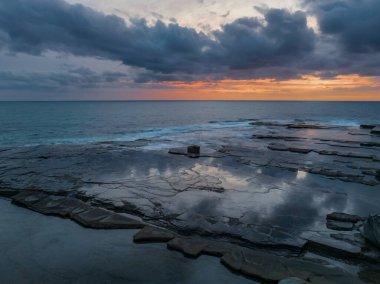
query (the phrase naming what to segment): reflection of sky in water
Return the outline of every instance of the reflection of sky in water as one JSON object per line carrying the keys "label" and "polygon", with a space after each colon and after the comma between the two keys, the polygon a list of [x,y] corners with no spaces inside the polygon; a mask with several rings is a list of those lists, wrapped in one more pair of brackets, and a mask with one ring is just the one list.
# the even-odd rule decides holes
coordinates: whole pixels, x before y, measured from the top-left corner
{"label": "reflection of sky in water", "polygon": [[[248,139],[251,135],[260,134],[299,136],[298,140],[278,138],[277,142],[296,147],[345,151],[357,151],[335,146],[326,146],[326,141],[315,142],[314,137],[333,139],[346,139],[357,140],[370,138],[356,135],[349,135],[340,130],[291,129],[274,127],[240,127],[180,133],[166,133],[147,142],[117,146],[113,144],[90,148],[83,147],[51,148],[47,153],[36,151],[35,157],[48,155],[49,159],[33,159],[33,165],[25,166],[25,155],[21,153],[24,160],[14,160],[12,166],[19,165],[23,172],[29,170],[37,173],[41,179],[33,179],[18,173],[17,177],[27,185],[35,183],[35,187],[50,188],[65,188],[64,182],[98,199],[108,201],[119,208],[136,208],[141,214],[153,218],[149,220],[168,220],[173,226],[208,231],[229,232],[247,236],[259,230],[264,231],[269,228],[286,230],[298,235],[309,230],[326,230],[325,223],[326,214],[336,211],[364,215],[378,211],[377,201],[380,197],[379,186],[370,187],[362,184],[345,182],[308,173],[302,170],[307,168],[324,169],[360,174],[363,168],[377,168],[380,164],[372,161],[355,159],[353,163],[347,164],[348,159],[334,155],[320,155],[316,152],[305,154],[299,154],[282,151],[268,151],[268,141],[264,139]],[[169,155],[166,149],[173,145],[185,146],[193,142],[201,145],[203,153],[213,153],[214,149],[225,145],[231,156],[221,158],[206,158],[192,159],[182,156]],[[73,179],[58,179],[64,174]],[[63,154],[59,157],[59,149]]]}
{"label": "reflection of sky in water", "polygon": [[234,174],[233,175],[230,171],[214,166],[209,166],[196,163],[194,166],[191,170],[195,172],[201,176],[218,178],[220,182],[222,187],[229,189],[236,189],[234,190],[244,189],[251,184],[248,180],[248,177],[238,176]]}
{"label": "reflection of sky in water", "polygon": [[[290,157],[281,152],[274,152],[268,158],[262,151],[252,147],[252,141],[244,141],[248,146],[242,155],[219,158],[206,158],[192,159],[182,156],[171,155],[156,151],[105,151],[101,149],[91,150],[79,159],[73,154],[72,167],[67,166],[68,159],[46,160],[55,167],[60,167],[57,171],[62,172],[60,163],[65,162],[65,167],[74,173],[80,175],[82,180],[92,182],[80,184],[80,190],[93,197],[110,203],[119,208],[136,208],[138,212],[155,220],[169,220],[173,226],[210,231],[237,233],[247,236],[258,230],[273,228],[290,231],[297,235],[310,230],[325,230],[325,215],[335,211],[363,215],[379,211],[376,202],[380,197],[379,186],[373,187],[326,178],[300,170],[292,171],[276,167],[259,166],[248,163],[240,163],[242,157],[255,157],[264,164],[270,159],[274,159],[288,161]],[[317,154],[301,155],[291,154],[299,160],[290,160],[294,164],[296,169],[300,162],[310,163],[319,162]],[[331,156],[322,156],[328,162]]]}
{"label": "reflection of sky in water", "polygon": [[[118,201],[123,200],[135,204],[148,214],[155,214],[154,204],[160,204],[160,212],[169,216],[173,214],[178,216],[173,222],[180,226],[199,227],[205,230],[215,230],[243,232],[247,235],[254,230],[252,226],[276,227],[291,231],[299,235],[306,230],[325,230],[325,215],[334,211],[345,211],[353,214],[358,203],[354,198],[347,195],[350,185],[309,174],[303,171],[292,172],[280,169],[260,167],[241,167],[237,165],[234,159],[210,159],[195,160],[179,157],[175,157],[162,162],[158,159],[149,160],[145,161],[148,166],[133,164],[133,168],[125,170],[123,177],[112,178],[122,184],[114,188],[110,187],[106,190],[102,187],[87,188],[89,193],[97,194],[98,198]],[[231,227],[228,222],[232,217],[240,221]],[[212,188],[223,188],[224,192],[213,192]],[[215,220],[209,223],[209,219]]]}
{"label": "reflection of sky in water", "polygon": [[307,172],[299,170],[298,169],[296,179],[299,180],[305,179],[307,176]]}

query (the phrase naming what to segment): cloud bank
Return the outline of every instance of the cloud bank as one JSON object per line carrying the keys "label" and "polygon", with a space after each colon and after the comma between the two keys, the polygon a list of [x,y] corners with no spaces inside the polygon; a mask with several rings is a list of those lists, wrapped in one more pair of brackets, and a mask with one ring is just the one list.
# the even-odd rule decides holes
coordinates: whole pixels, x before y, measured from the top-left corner
{"label": "cloud bank", "polygon": [[[380,76],[380,38],[378,34],[380,27],[380,2],[376,0],[307,0],[303,2],[305,10],[292,12],[284,9],[261,9],[263,16],[258,18],[254,17],[239,18],[206,34],[193,28],[182,26],[174,22],[166,23],[158,19],[153,25],[142,19],[131,19],[127,21],[115,15],[108,15],[79,4],[70,4],[62,0],[1,0],[0,5],[0,49],[16,54],[21,53],[31,54],[39,56],[49,51],[116,61],[128,66],[136,67],[136,73],[132,76],[135,82],[185,81],[271,78],[279,80],[299,77],[303,75],[319,73],[321,77],[332,77],[342,74],[357,74],[365,76]],[[123,76],[130,76],[130,74],[91,74],[81,71],[80,75],[73,70],[64,76],[61,82],[57,73],[42,79],[58,86],[71,85],[84,86],[107,82],[119,82]],[[35,80],[34,75],[23,76],[7,72],[0,72],[0,88],[11,87],[13,81],[16,87],[24,77],[26,83]],[[317,17],[320,32],[317,32],[307,25],[307,16]]]}
{"label": "cloud bank", "polygon": [[379,34],[380,22],[379,11],[380,13],[380,1],[374,0],[335,0],[331,1],[323,0],[306,0],[305,3],[318,18],[319,26],[323,34],[330,35],[336,37],[343,49],[349,52],[356,53],[376,53],[380,51],[380,38]]}

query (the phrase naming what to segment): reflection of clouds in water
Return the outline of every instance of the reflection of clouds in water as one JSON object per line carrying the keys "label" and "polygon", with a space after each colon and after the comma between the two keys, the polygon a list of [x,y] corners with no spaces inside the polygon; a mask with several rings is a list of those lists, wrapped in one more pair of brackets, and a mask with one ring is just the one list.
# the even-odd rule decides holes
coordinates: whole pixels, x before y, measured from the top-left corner
{"label": "reflection of clouds in water", "polygon": [[319,135],[321,131],[319,130],[313,129],[309,129],[305,128],[307,129],[303,129],[303,131],[302,131],[304,136],[310,137],[314,137]]}
{"label": "reflection of clouds in water", "polygon": [[[275,158],[282,163],[289,162],[296,169],[302,168],[299,163],[320,165],[321,159],[327,163],[331,157],[313,153],[292,159],[294,153],[278,153],[260,149],[262,141],[255,142],[249,141],[230,143],[237,148],[238,154],[221,158],[207,158],[191,159],[181,156],[176,156],[161,152],[148,152],[94,149],[70,148],[71,155],[61,159],[58,154],[47,152],[53,157],[45,162],[41,171],[47,169],[49,174],[62,173],[65,168],[69,176],[78,177],[79,190],[92,197],[111,202],[117,207],[133,208],[155,220],[175,221],[180,214],[182,222],[178,226],[204,229],[216,232],[219,227],[220,231],[249,234],[258,228],[253,225],[261,225],[260,229],[271,226],[277,226],[290,231],[290,235],[298,236],[303,232],[310,230],[325,230],[325,215],[334,211],[364,215],[379,207],[376,203],[380,196],[380,186],[371,187],[354,183],[345,183],[300,171],[296,172],[268,166],[260,166]],[[47,178],[41,185],[53,188],[58,184],[62,186],[62,180],[58,180],[51,184]],[[241,155],[247,162],[251,159],[259,164],[237,162]],[[26,179],[25,183],[29,182],[29,176],[18,175],[18,179]],[[225,139],[214,140],[225,143],[234,139],[230,137]],[[252,148],[252,143],[257,143],[259,150]],[[40,170],[37,166],[33,165],[29,169]],[[233,224],[229,222],[229,216],[234,220]],[[222,190],[213,192],[213,187]],[[81,184],[82,180],[90,183]],[[36,156],[43,154],[37,151]],[[338,170],[343,166],[337,165]],[[242,144],[245,148],[239,148]]]}
{"label": "reflection of clouds in water", "polygon": [[[122,166],[124,175],[120,173],[120,168],[118,168],[119,175],[107,175],[111,171],[106,172],[107,179],[125,183],[120,187],[113,186],[106,189],[102,186],[90,189],[91,193],[105,193],[97,197],[110,199],[114,201],[125,200],[130,201],[143,211],[149,213],[152,207],[151,200],[162,204],[162,211],[167,216],[178,213],[182,214],[184,222],[180,225],[212,230],[204,219],[209,218],[220,221],[224,216],[238,219],[245,224],[236,224],[234,229],[248,232],[255,229],[246,227],[247,223],[265,226],[276,226],[290,230],[298,235],[303,231],[314,229],[325,229],[325,215],[334,211],[351,211],[355,204],[354,200],[342,192],[347,192],[349,185],[343,185],[302,171],[292,172],[277,169],[261,167],[257,168],[243,167],[239,164],[235,167],[234,159],[204,159],[194,160],[183,157],[150,154],[143,156],[144,160],[138,155],[131,153],[125,163],[113,165],[114,170],[117,166]],[[212,192],[207,187],[223,187],[225,192]],[[348,201],[352,202],[347,208]],[[363,203],[364,198],[358,202]],[[198,218],[193,220],[194,216]]]}
{"label": "reflection of clouds in water", "polygon": [[136,176],[136,171],[133,167],[130,171],[129,177],[132,178]]}
{"label": "reflection of clouds in water", "polygon": [[304,171],[298,170],[297,173],[296,179],[299,180],[301,180],[306,178],[308,173]]}
{"label": "reflection of clouds in water", "polygon": [[163,172],[163,176],[168,177],[172,175],[173,174],[171,169],[169,168],[168,168]]}
{"label": "reflection of clouds in water", "polygon": [[158,175],[160,174],[159,170],[156,168],[151,168],[153,167],[149,168],[149,176],[153,176]]}
{"label": "reflection of clouds in water", "polygon": [[[291,185],[284,182],[280,185],[287,188],[280,191],[274,191],[264,194],[239,191],[226,191],[221,194],[199,191],[195,191],[184,192],[180,194],[178,199],[171,204],[171,209],[183,212],[181,219],[186,221],[187,228],[201,229],[207,231],[222,228],[227,231],[232,229],[231,224],[228,223],[229,217],[239,219],[239,222],[235,223],[233,227],[234,232],[248,236],[249,235],[255,236],[255,232],[260,232],[265,228],[277,228],[276,232],[280,231],[286,234],[273,234],[276,239],[288,238],[290,236],[297,238],[301,236],[303,232],[314,230],[325,230],[325,215],[334,211],[343,212],[347,209],[347,201],[346,196],[334,193],[322,193],[321,191],[308,189],[299,187],[295,188]],[[228,221],[223,226],[207,222],[210,219],[220,222],[225,219]]]}
{"label": "reflection of clouds in water", "polygon": [[195,172],[201,177],[205,176],[217,178],[221,182],[221,186],[225,188],[239,189],[242,187],[246,187],[250,185],[250,182],[249,182],[247,177],[239,176],[225,169],[223,169],[219,167],[199,164],[197,163],[189,170]]}
{"label": "reflection of clouds in water", "polygon": [[280,226],[286,228],[292,228],[300,231],[312,228],[315,224],[315,223],[325,219],[326,213],[334,211],[343,212],[347,204],[347,199],[334,193],[321,195],[321,193],[317,191],[305,190],[290,190],[285,192],[281,192],[282,202],[271,205],[271,210],[266,212],[270,214],[263,214],[257,210],[246,213],[244,221],[248,223],[251,222],[257,224]]}
{"label": "reflection of clouds in water", "polygon": [[[267,174],[260,174],[260,178],[257,177],[256,171],[246,173],[240,171],[241,175],[234,173],[232,169],[195,164],[193,169],[184,171],[190,175],[195,173],[199,173],[199,182],[193,186],[195,190],[205,184],[217,186],[221,186],[226,190],[222,193],[218,193],[213,197],[218,200],[218,208],[220,212],[224,212],[224,216],[240,217],[254,208],[255,214],[259,216],[269,218],[275,213],[277,207],[285,202],[289,193],[293,188],[286,177],[273,177]],[[189,198],[190,202],[185,202],[185,207],[189,206],[191,211],[194,206],[193,201],[199,202],[205,197],[209,198],[209,194],[204,192],[192,191],[192,193],[186,194],[181,194],[181,198]],[[182,177],[175,181],[179,183],[184,183],[184,178]],[[195,201],[190,195],[196,195]],[[195,177],[188,180],[194,182]],[[211,211],[209,214],[213,214]]]}
{"label": "reflection of clouds in water", "polygon": [[205,216],[212,215],[216,215],[215,213],[219,212],[218,211],[218,205],[220,202],[218,199],[210,197],[206,197],[191,208],[191,211],[194,212],[198,213],[205,214]]}

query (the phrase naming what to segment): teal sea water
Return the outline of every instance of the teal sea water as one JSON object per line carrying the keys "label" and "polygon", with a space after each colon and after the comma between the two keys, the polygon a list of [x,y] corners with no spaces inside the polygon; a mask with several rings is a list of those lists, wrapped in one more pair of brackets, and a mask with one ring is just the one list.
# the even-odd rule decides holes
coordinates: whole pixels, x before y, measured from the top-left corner
{"label": "teal sea water", "polygon": [[0,146],[12,147],[19,146],[57,144],[82,144],[106,141],[132,141],[140,139],[150,139],[178,133],[190,133],[194,131],[211,131],[215,129],[227,129],[248,124],[250,119],[256,119],[286,121],[303,121],[352,126],[362,123],[380,123],[380,102],[276,102],[238,101],[234,102],[218,101],[126,101],[120,102],[0,102]]}

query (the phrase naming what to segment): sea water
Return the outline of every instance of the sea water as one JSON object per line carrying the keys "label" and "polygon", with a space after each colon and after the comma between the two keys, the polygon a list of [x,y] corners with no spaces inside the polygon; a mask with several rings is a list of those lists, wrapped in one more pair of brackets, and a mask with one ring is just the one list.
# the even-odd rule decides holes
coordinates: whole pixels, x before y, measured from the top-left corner
{"label": "sea water", "polygon": [[141,139],[151,139],[174,134],[189,133],[196,131],[228,130],[237,127],[248,125],[251,119],[285,121],[301,121],[350,126],[357,126],[361,123],[380,123],[380,102],[295,102],[273,101],[91,101],[81,102],[0,102],[0,146],[5,147],[58,144],[83,144],[107,141],[133,141]]}

